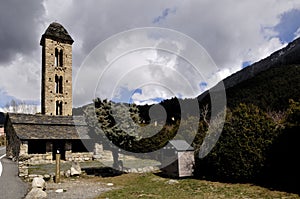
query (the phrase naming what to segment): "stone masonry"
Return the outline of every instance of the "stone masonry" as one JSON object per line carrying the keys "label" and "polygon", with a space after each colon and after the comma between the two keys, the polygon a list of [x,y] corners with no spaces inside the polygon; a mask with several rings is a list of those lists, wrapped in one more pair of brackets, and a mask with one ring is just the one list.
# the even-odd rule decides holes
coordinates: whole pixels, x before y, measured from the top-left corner
{"label": "stone masonry", "polygon": [[60,24],[56,23],[52,23],[48,28],[43,36],[41,40],[42,52],[42,114],[51,115],[63,115],[65,116],[72,115],[72,45],[73,41],[65,29]]}

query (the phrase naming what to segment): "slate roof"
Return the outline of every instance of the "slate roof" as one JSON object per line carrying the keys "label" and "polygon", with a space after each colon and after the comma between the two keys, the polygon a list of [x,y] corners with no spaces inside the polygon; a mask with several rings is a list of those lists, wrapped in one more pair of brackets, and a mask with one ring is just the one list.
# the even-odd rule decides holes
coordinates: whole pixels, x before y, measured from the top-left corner
{"label": "slate roof", "polygon": [[24,114],[8,113],[7,120],[11,120],[10,121],[17,135],[21,140],[40,139],[90,139],[88,132],[88,127],[83,116],[58,116],[36,115]]}
{"label": "slate roof", "polygon": [[166,145],[177,150],[178,151],[190,151],[194,150],[194,148],[188,144],[185,140],[173,140],[169,141],[168,145]]}
{"label": "slate roof", "polygon": [[56,22],[52,22],[54,23],[51,23],[42,36],[40,43],[40,45],[43,45],[44,39],[47,38],[59,41],[63,43],[67,43],[72,44],[74,41],[69,34],[65,28],[60,24]]}

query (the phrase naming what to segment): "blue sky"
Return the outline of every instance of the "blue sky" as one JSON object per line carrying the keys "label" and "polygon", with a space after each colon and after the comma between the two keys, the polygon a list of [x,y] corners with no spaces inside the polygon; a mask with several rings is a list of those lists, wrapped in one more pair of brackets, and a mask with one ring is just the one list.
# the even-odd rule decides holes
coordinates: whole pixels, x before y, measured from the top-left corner
{"label": "blue sky", "polygon": [[295,34],[300,27],[300,10],[290,10],[292,11],[282,14],[279,24],[275,26],[274,30],[278,32],[278,34],[279,38],[284,42],[288,42],[292,41],[295,37]]}
{"label": "blue sky", "polygon": [[156,24],[161,22],[165,20],[168,16],[168,15],[173,14],[175,15],[176,13],[176,8],[167,8],[163,10],[161,15],[159,16],[154,18],[153,20],[153,24]]}
{"label": "blue sky", "polygon": [[[278,1],[274,4],[273,0],[255,1],[250,0],[240,1],[226,0],[222,1],[192,0],[140,1],[142,0],[122,1],[113,0],[107,1],[80,1],[75,3],[71,0],[59,1],[39,1],[31,0],[21,3],[16,0],[0,2],[0,28],[0,109],[13,99],[34,103],[39,103],[41,86],[41,49],[39,42],[42,35],[51,22],[57,21],[65,27],[75,41],[73,45],[73,81],[83,62],[95,47],[108,38],[118,33],[132,29],[152,26],[171,29],[186,35],[192,39],[205,49],[218,68],[218,72],[205,79],[198,79],[197,85],[199,94],[227,76],[267,56],[273,52],[283,47],[300,35],[300,0]],[[174,92],[177,96],[186,97],[184,86],[169,92],[162,90],[155,92],[146,92],[145,88],[138,86],[134,89],[124,84],[124,89],[121,93],[120,99],[127,99],[131,101],[144,103],[149,101],[159,101],[164,98],[171,98]],[[188,79],[193,77],[192,73],[181,70],[181,62],[168,55],[170,57],[156,56],[169,61],[170,67]],[[81,95],[73,95],[73,102],[75,107],[91,102],[90,96],[85,95],[83,90]],[[130,38],[130,43],[148,43],[147,38]],[[158,75],[152,71],[158,83],[163,83],[163,75]],[[134,76],[133,81],[142,82],[144,76]],[[87,82],[79,82],[87,88],[94,87]],[[122,48],[126,43],[119,44],[115,48]],[[110,52],[106,52],[102,58],[106,59]],[[176,50],[181,44],[174,44]],[[133,65],[138,63],[131,59]],[[183,83],[175,81],[171,84]],[[148,55],[153,59],[153,53]],[[90,74],[86,74],[87,81]],[[138,96],[138,98],[133,98],[129,96]],[[160,72],[166,70],[162,68]],[[180,47],[184,48],[184,44]]]}
{"label": "blue sky", "polygon": [[13,97],[8,95],[7,93],[1,90],[0,91],[0,99],[1,99],[0,103],[0,107],[3,107],[7,105],[7,103],[11,101],[11,100],[15,100],[17,99]]}

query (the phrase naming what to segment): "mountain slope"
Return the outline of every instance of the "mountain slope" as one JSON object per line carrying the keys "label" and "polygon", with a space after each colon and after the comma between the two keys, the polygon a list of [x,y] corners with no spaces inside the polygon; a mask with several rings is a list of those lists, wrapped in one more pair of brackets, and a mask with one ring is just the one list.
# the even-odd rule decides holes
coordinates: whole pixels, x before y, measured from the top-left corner
{"label": "mountain slope", "polygon": [[[230,108],[234,107],[240,103],[251,103],[256,105],[265,110],[282,110],[287,108],[289,99],[300,100],[300,37],[289,44],[284,48],[275,52],[268,57],[241,70],[223,80],[226,91],[228,107]],[[207,91],[199,96],[198,99],[201,105],[209,103],[209,91]]]}

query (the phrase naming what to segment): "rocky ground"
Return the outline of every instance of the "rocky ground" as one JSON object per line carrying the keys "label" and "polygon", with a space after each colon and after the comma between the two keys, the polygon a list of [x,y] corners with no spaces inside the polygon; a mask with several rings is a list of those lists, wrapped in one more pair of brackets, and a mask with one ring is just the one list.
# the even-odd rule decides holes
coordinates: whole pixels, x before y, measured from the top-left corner
{"label": "rocky ground", "polygon": [[92,178],[82,178],[78,179],[74,178],[69,178],[71,179],[64,179],[61,183],[47,182],[45,191],[47,194],[47,198],[52,199],[90,199],[94,198],[98,196],[102,193],[116,188],[114,185],[109,183],[107,184],[100,182]]}
{"label": "rocky ground", "polygon": [[[49,164],[31,165],[28,170],[28,175],[26,179],[27,182],[31,182],[33,178],[37,177],[42,178],[46,180],[46,187],[45,191],[47,194],[47,198],[56,199],[66,198],[67,199],[87,199],[94,198],[100,195],[104,192],[118,188],[107,180],[104,184],[103,179],[107,177],[119,176],[122,172],[113,169],[108,166],[112,166],[112,158],[108,158],[102,157],[101,161],[90,161],[78,163],[76,162],[61,162],[61,183],[53,183],[55,172],[55,164]],[[143,160],[128,156],[125,157],[121,156],[121,158],[124,164],[124,171],[131,173],[139,173],[150,172],[158,169],[157,165],[158,163],[157,161],[149,160]]]}

